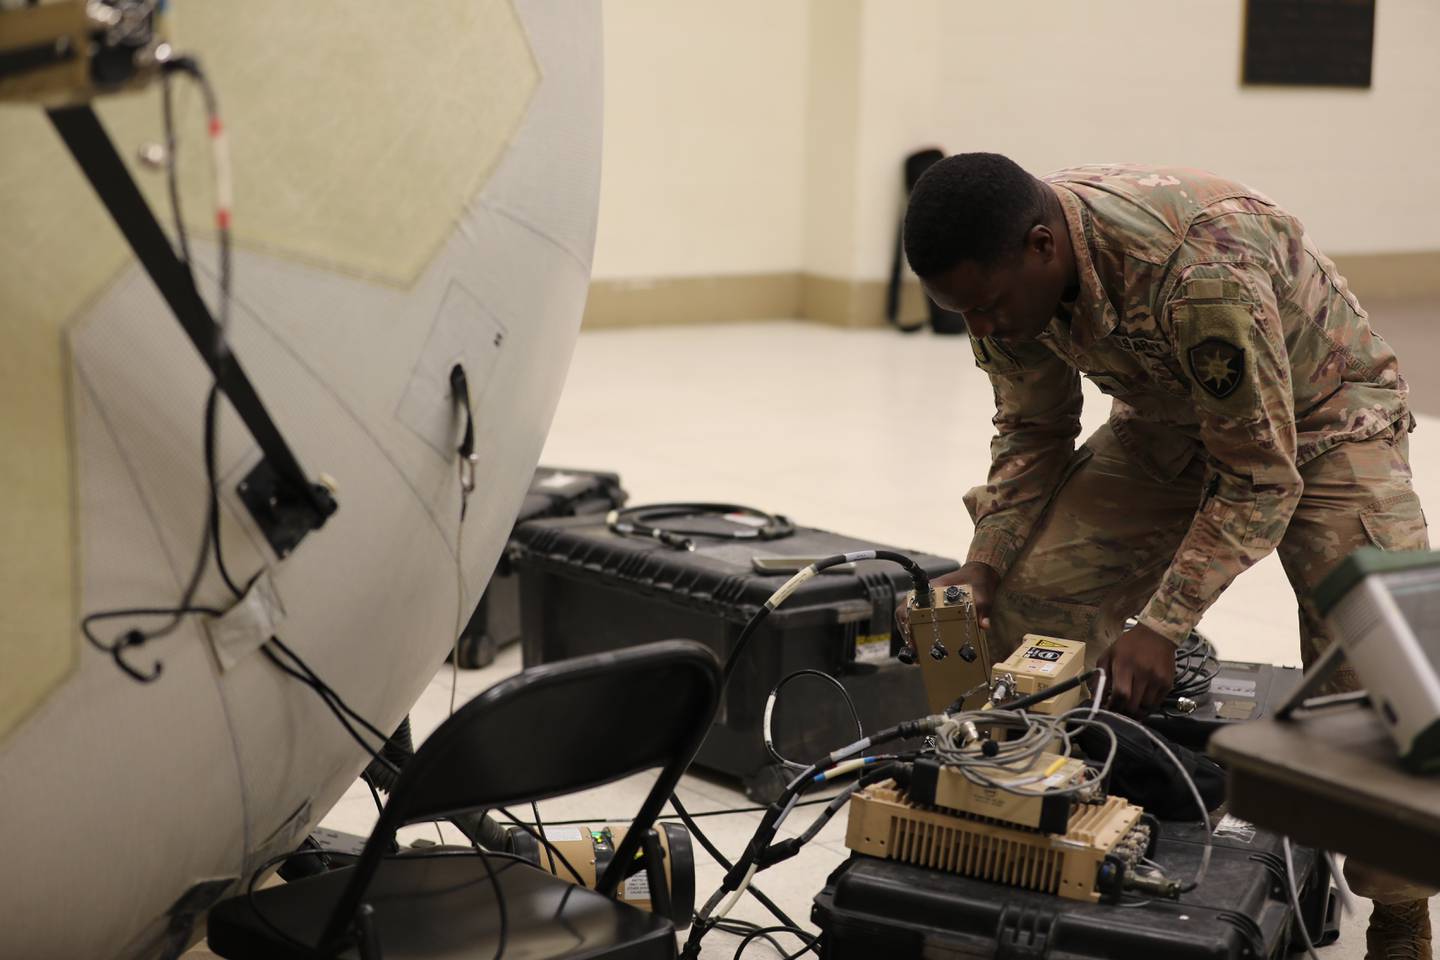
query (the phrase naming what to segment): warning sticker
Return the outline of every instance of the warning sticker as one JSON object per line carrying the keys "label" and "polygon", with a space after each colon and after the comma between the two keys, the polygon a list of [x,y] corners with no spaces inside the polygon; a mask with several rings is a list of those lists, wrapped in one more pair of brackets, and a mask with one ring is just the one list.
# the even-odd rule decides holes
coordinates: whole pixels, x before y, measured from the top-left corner
{"label": "warning sticker", "polygon": [[1045,639],[1039,639],[1034,642],[1034,647],[1039,647],[1053,649],[1064,650],[1065,646],[1057,641]]}
{"label": "warning sticker", "polygon": [[1211,689],[1212,694],[1216,696],[1237,697],[1253,699],[1256,695],[1257,683],[1253,680],[1246,680],[1220,676],[1212,680]]}
{"label": "warning sticker", "polygon": [[642,871],[626,879],[624,884],[623,897],[627,900],[649,900],[651,896],[648,872]]}
{"label": "warning sticker", "polygon": [[1254,825],[1227,813],[1215,828],[1213,834],[1216,838],[1233,839],[1243,843],[1251,843],[1257,833]]}
{"label": "warning sticker", "polygon": [[883,662],[889,659],[891,637],[889,633],[861,635],[856,636],[855,657],[855,662]]}
{"label": "warning sticker", "polygon": [[1062,652],[1058,650],[1043,648],[1037,645],[1032,647],[1025,653],[1026,658],[1054,662],[1061,660]]}
{"label": "warning sticker", "polygon": [[1256,713],[1259,706],[1253,701],[1242,701],[1215,701],[1216,714],[1220,719],[1238,721],[1251,719]]}

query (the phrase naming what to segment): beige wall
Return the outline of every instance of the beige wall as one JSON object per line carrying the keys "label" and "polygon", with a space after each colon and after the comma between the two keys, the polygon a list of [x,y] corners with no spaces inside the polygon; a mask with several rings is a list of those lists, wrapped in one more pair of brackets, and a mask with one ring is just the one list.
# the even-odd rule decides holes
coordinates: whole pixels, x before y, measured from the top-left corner
{"label": "beige wall", "polygon": [[1440,123],[1440,64],[1432,45],[1440,30],[1440,4],[1432,0],[1388,0],[1378,5],[1373,86],[1370,90],[1256,88],[1239,85],[1244,0],[1111,0],[1085,4],[1051,0],[734,0],[720,7],[702,0],[606,0],[607,105],[605,163],[595,274],[597,281],[719,276],[738,286],[752,276],[801,275],[808,290],[817,278],[844,281],[865,304],[858,322],[873,318],[876,287],[888,274],[902,202],[899,167],[907,152],[933,143],[950,152],[983,149],[1005,152],[1036,173],[1075,163],[1121,159],[1200,166],[1246,181],[1301,215],[1324,249],[1339,256],[1440,250]]}
{"label": "beige wall", "polygon": [[597,279],[760,273],[797,270],[803,245],[805,108],[809,6],[799,0],[727,0],[722,4],[692,0],[606,0],[604,14],[606,104],[600,212],[593,271]]}

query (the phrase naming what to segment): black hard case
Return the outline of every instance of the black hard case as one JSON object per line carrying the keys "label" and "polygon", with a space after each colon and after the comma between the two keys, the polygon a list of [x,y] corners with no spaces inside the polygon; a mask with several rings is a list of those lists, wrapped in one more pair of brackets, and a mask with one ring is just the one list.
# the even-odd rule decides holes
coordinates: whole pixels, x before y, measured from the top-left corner
{"label": "black hard case", "polygon": [[[542,517],[601,515],[625,504],[627,495],[616,473],[546,467],[538,467],[516,520],[516,525]],[[460,665],[466,668],[484,667],[493,661],[498,650],[519,640],[520,626],[519,584],[513,575],[507,552],[502,554],[492,578],[462,633],[459,643]]]}
{"label": "black hard case", "polygon": [[[812,907],[812,919],[824,934],[823,960],[998,958],[1008,960],[1275,960],[1301,947],[1287,888],[1285,861],[1280,837],[1232,819],[1219,821],[1207,875],[1200,887],[1175,901],[1126,899],[1124,906],[1085,903],[856,854],[833,872]],[[1302,917],[1316,946],[1338,939],[1338,923],[1326,861],[1309,848],[1294,847],[1293,852]],[[1165,822],[1154,858],[1170,877],[1187,880],[1195,875],[1203,847],[1203,826]]]}
{"label": "black hard case", "polygon": [[[722,660],[728,656],[743,626],[790,574],[757,575],[752,566],[754,556],[818,557],[877,548],[881,545],[802,526],[791,537],[765,542],[697,538],[694,551],[674,549],[649,539],[618,536],[607,529],[602,517],[532,521],[516,528],[510,558],[519,575],[524,662],[527,666],[661,639],[686,638],[708,644]],[[764,749],[761,731],[763,707],[769,691],[787,674],[806,667],[838,677],[853,698],[866,733],[928,713],[920,672],[893,659],[901,641],[894,623],[895,600],[910,588],[910,579],[896,563],[862,560],[850,571],[820,574],[806,583],[770,614],[740,660],[723,697],[717,721],[696,760],[703,767],[743,778],[752,798],[772,799],[783,779]],[[785,757],[806,763],[857,738],[855,725],[837,691],[805,677],[785,688],[775,722],[777,747]],[[903,550],[933,576],[956,570],[955,560]],[[878,659],[856,661],[857,638],[888,637]]]}

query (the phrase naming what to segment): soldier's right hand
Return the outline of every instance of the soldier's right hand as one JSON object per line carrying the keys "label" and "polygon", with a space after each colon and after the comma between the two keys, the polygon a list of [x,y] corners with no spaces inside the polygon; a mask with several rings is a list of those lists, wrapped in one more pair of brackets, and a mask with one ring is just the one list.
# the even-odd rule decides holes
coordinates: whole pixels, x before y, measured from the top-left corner
{"label": "soldier's right hand", "polygon": [[[932,579],[931,587],[943,587],[957,584],[968,586],[971,590],[980,629],[989,629],[991,606],[1000,581],[1000,575],[987,564],[977,561],[967,563],[958,570]],[[908,634],[908,610],[906,601],[902,601],[897,607],[896,617]]]}

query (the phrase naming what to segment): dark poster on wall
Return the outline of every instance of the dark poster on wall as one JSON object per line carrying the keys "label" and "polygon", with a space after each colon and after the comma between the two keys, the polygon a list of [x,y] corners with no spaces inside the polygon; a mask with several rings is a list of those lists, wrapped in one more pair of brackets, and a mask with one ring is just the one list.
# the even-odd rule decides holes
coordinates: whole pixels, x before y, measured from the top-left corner
{"label": "dark poster on wall", "polygon": [[1376,0],[1247,0],[1243,52],[1243,83],[1248,84],[1317,85],[1369,88],[1371,81]]}

